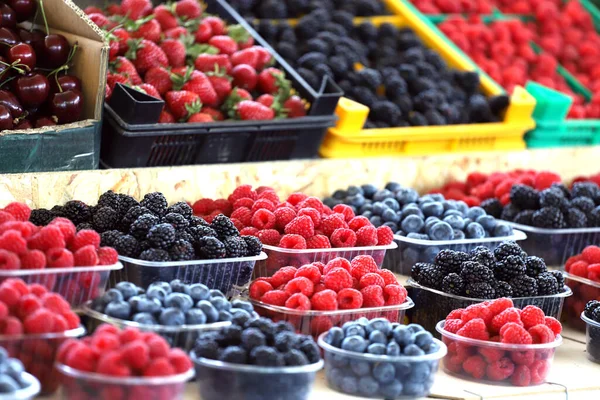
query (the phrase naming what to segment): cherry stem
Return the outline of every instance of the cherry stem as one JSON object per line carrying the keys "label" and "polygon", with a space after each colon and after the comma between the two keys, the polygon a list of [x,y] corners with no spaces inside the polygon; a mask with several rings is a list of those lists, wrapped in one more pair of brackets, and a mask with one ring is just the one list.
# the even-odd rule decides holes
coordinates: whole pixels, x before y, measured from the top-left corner
{"label": "cherry stem", "polygon": [[[36,10],[32,21],[36,21],[38,19],[39,11],[39,7],[36,7]],[[35,24],[32,23],[29,32],[33,32],[33,31],[35,28]]]}
{"label": "cherry stem", "polygon": [[39,0],[40,7],[39,8],[41,12],[44,23],[46,30],[46,34],[49,35],[50,35],[49,27],[47,21],[47,19],[45,13],[43,2],[43,0]]}
{"label": "cherry stem", "polygon": [[53,75],[57,76],[59,72],[68,70],[70,67],[70,63],[78,47],[77,41],[71,49],[70,53],[66,62],[66,63],[56,69],[51,71],[47,76],[49,77]]}
{"label": "cherry stem", "polygon": [[54,75],[57,86],[61,94],[63,91],[58,79],[58,74],[56,74]]}
{"label": "cherry stem", "polygon": [[[12,76],[14,77],[9,78],[6,80],[0,83],[0,87],[1,87],[7,83],[15,79],[16,77],[17,76]],[[1,72],[0,77],[4,74],[2,73]]]}

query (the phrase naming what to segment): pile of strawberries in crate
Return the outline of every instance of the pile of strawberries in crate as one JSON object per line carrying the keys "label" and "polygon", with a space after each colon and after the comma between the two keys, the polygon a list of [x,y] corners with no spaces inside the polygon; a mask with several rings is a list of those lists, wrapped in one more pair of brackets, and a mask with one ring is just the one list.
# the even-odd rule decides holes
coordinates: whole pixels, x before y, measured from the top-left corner
{"label": "pile of strawberries in crate", "polygon": [[271,120],[277,118],[294,118],[306,115],[306,104],[299,96],[292,94],[292,86],[282,70],[272,67],[273,58],[265,48],[254,45],[254,38],[240,25],[228,25],[222,18],[204,13],[204,5],[196,0],[181,0],[175,3],[162,4],[153,8],[150,0],[124,0],[118,5],[113,3],[104,11],[96,7],[88,7],[85,11],[96,24],[107,32],[110,45],[110,65],[105,98],[110,98],[116,82],[135,87],[149,95],[165,100],[166,106],[160,115],[160,123],[188,122],[213,122],[227,119],[248,120]]}

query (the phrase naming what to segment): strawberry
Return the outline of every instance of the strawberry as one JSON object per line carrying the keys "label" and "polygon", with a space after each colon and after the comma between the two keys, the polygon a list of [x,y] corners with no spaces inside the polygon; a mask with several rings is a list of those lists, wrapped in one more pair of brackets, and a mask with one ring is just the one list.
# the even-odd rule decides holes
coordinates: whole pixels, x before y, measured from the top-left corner
{"label": "strawberry", "polygon": [[256,47],[253,47],[242,50],[240,50],[232,54],[230,58],[232,65],[235,66],[243,64],[248,65],[255,69],[256,69],[260,57]]}
{"label": "strawberry", "polygon": [[249,44],[249,39],[251,36],[247,30],[241,25],[231,25],[227,27],[227,35],[235,41],[238,46],[242,43],[246,45],[246,48],[251,46],[253,44]]}
{"label": "strawberry", "polygon": [[254,46],[254,42],[255,44],[253,37],[249,35],[247,40],[242,42],[238,42],[238,47],[241,49],[246,49],[251,47]]}
{"label": "strawberry", "polygon": [[148,95],[162,100],[162,97],[157,90],[153,85],[146,83],[144,83],[140,85],[136,87],[136,88],[140,89]]}
{"label": "strawberry", "polygon": [[122,28],[118,28],[111,32],[113,33],[111,34],[115,36],[119,43],[119,55],[123,55],[127,52],[128,48],[127,42],[130,38],[130,37],[129,33],[124,29]]}
{"label": "strawberry", "polygon": [[153,42],[158,43],[161,38],[162,30],[160,24],[157,20],[153,19],[153,16],[146,17],[151,19],[140,24],[139,22],[146,20],[143,19],[135,23],[130,31],[130,36],[134,38],[142,38]]}
{"label": "strawberry", "polygon": [[213,35],[212,27],[210,23],[205,20],[203,20],[199,25],[197,30],[194,34],[196,44],[197,43],[207,43],[208,41]]}
{"label": "strawberry", "polygon": [[[123,15],[127,15],[128,18],[132,20],[137,20],[148,15],[152,12],[152,5],[150,0],[123,0],[120,7],[120,11]],[[115,8],[115,14],[117,11]]]}
{"label": "strawberry", "polygon": [[180,40],[174,39],[166,39],[160,44],[160,48],[164,51],[168,59],[170,67],[180,67],[185,65],[186,55],[186,48],[184,44]]}
{"label": "strawberry", "polygon": [[144,77],[144,82],[150,84],[155,87],[158,92],[161,96],[172,89],[173,84],[171,78],[171,74],[165,68],[161,67],[154,67],[149,69],[146,73]]}
{"label": "strawberry", "polygon": [[158,123],[175,123],[176,121],[173,115],[168,111],[164,109],[161,112]]}
{"label": "strawberry", "polygon": [[299,117],[306,116],[306,110],[305,105],[302,99],[298,95],[293,95],[286,100],[283,104],[284,109],[288,118],[295,118]]}
{"label": "strawberry", "polygon": [[215,70],[215,66],[216,64],[220,69],[224,69],[228,74],[231,69],[232,65],[227,55],[223,54],[199,54],[195,60],[194,65],[197,70],[204,72],[209,72]]}
{"label": "strawberry", "polygon": [[244,89],[234,88],[229,95],[222,106],[221,109],[227,112],[227,115],[231,118],[237,118],[236,110],[239,103],[245,100],[252,100],[252,97],[250,93]]}
{"label": "strawberry", "polygon": [[256,99],[256,101],[268,107],[270,107],[273,105],[274,101],[274,96],[270,94],[263,94]]}
{"label": "strawberry", "polygon": [[93,22],[99,27],[101,28],[111,24],[111,22],[106,16],[101,13],[90,13],[92,14],[88,14],[89,19]]}
{"label": "strawberry", "polygon": [[239,64],[234,67],[231,71],[231,75],[233,79],[233,85],[245,89],[250,90],[254,90],[257,84],[258,77],[255,69],[250,65],[243,64]]}
{"label": "strawberry", "polygon": [[131,82],[135,85],[141,84],[142,81],[133,63],[128,59],[124,57],[120,56],[115,59],[112,65],[112,69],[115,73],[123,75],[128,77]]}
{"label": "strawberry", "polygon": [[109,42],[109,61],[114,61],[119,53],[119,49],[120,49],[118,40],[113,35],[109,34],[107,34],[107,38]]}
{"label": "strawberry", "polygon": [[[261,72],[258,76],[258,87],[263,93],[274,94],[278,92],[289,92],[291,85],[289,81],[285,79],[284,73],[278,69],[274,68],[267,68]],[[289,97],[284,94],[283,97],[285,98]]]}
{"label": "strawberry", "polygon": [[174,87],[177,88],[181,87],[181,89],[195,93],[199,96],[201,103],[209,106],[216,105],[219,101],[218,96],[210,81],[206,75],[199,71],[189,69],[187,73],[183,77],[177,76],[173,76],[174,83]]}
{"label": "strawberry", "polygon": [[215,121],[220,121],[224,120],[224,116],[219,110],[209,107],[203,107],[201,110],[202,113],[210,115]]}
{"label": "strawberry", "polygon": [[209,23],[212,29],[213,35],[221,35],[225,34],[226,29],[226,25],[224,21],[220,18],[215,16],[209,16],[205,18],[204,18],[203,22]]}
{"label": "strawberry", "polygon": [[205,113],[199,112],[200,113],[195,113],[190,116],[187,122],[190,123],[197,122],[195,123],[208,122],[214,122],[214,120],[211,115]]}
{"label": "strawberry", "polygon": [[122,16],[125,14],[120,4],[109,4],[106,8],[106,12],[109,16],[113,16],[117,15]]}
{"label": "strawberry", "polygon": [[177,39],[188,34],[188,32],[186,28],[181,26],[179,26],[165,31],[164,34],[166,38]]}
{"label": "strawberry", "polygon": [[208,75],[208,78],[218,97],[220,103],[231,93],[232,87],[230,79],[228,76],[218,75]]}
{"label": "strawberry", "polygon": [[258,46],[254,46],[251,48],[255,48],[259,55],[258,64],[257,62],[256,70],[259,71],[261,70],[266,66],[272,63],[272,57],[268,50],[262,47]]}
{"label": "strawberry", "polygon": [[117,74],[108,73],[107,76],[107,83],[111,90],[112,91],[117,83],[126,84],[130,84],[132,83],[129,78],[129,77],[123,75]]}
{"label": "strawberry", "polygon": [[236,42],[230,37],[225,35],[219,35],[209,38],[208,44],[218,49],[221,54],[225,54],[230,55],[234,53],[238,50],[238,46]]}
{"label": "strawberry", "polygon": [[168,59],[165,53],[158,45],[151,41],[143,39],[131,39],[128,41],[129,49],[126,57],[134,61],[133,63],[139,72],[143,74],[149,69],[153,67],[161,66],[165,67],[168,66]]}
{"label": "strawberry", "polygon": [[159,23],[163,32],[176,27],[180,25],[179,24],[176,17],[173,13],[170,7],[168,7],[162,4],[154,8],[153,14],[155,18]]}
{"label": "strawberry", "polygon": [[202,8],[200,4],[197,0],[179,0],[175,5],[175,13],[183,20],[190,20],[198,18],[202,13]]}
{"label": "strawberry", "polygon": [[195,93],[190,91],[184,90],[174,91],[167,92],[165,97],[167,105],[170,111],[175,119],[183,119],[189,115],[188,109],[196,107],[200,104],[200,97]]}
{"label": "strawberry", "polygon": [[96,13],[103,14],[103,10],[97,7],[93,6],[88,6],[83,10],[86,15],[88,15]]}
{"label": "strawberry", "polygon": [[240,102],[237,106],[238,115],[241,120],[272,120],[275,116],[275,112],[270,108],[260,103],[253,101],[249,100],[245,100]]}
{"label": "strawberry", "polygon": [[105,100],[109,100],[111,98],[112,94],[112,89],[109,85],[108,82],[105,86]]}

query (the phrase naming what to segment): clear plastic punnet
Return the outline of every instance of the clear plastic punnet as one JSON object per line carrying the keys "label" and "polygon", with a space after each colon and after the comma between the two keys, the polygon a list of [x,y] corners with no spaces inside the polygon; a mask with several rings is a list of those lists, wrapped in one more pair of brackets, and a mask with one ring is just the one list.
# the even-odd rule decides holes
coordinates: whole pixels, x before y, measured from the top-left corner
{"label": "clear plastic punnet", "polygon": [[583,312],[582,312],[580,317],[585,324],[586,328],[586,347],[588,359],[596,363],[600,363],[600,323],[593,320],[585,316]]}
{"label": "clear plastic punnet", "polygon": [[[86,399],[114,399],[149,400],[158,399],[183,400],[186,383],[195,376],[193,368],[184,373],[169,376],[151,377],[118,377],[81,371],[57,362],[56,369],[60,374],[62,386],[61,390],[62,398],[67,400]],[[115,399],[115,392],[120,396]]]}
{"label": "clear plastic punnet", "polygon": [[[335,347],[325,342],[325,332],[319,336],[318,343],[324,352],[325,370],[325,376],[327,384],[330,388],[343,393],[360,396],[364,398],[409,399],[427,397],[434,382],[440,360],[447,354],[447,347],[441,341],[434,339],[439,348],[437,352],[420,356],[394,356],[369,354],[352,352]],[[367,385],[353,384],[373,372],[376,367],[380,369],[392,369],[388,365],[394,369],[395,379],[386,384],[379,383]]]}
{"label": "clear plastic punnet", "polygon": [[32,375],[28,373],[24,372],[22,376],[24,381],[28,382],[29,386],[26,387],[12,393],[8,393],[0,394],[0,400],[28,400],[33,399],[39,394],[41,389],[40,382]]}
{"label": "clear plastic punnet", "polygon": [[274,321],[284,321],[288,322],[294,326],[297,332],[304,334],[311,335],[316,338],[322,333],[327,331],[334,326],[340,326],[349,321],[353,321],[363,317],[370,319],[383,317],[387,319],[391,322],[397,322],[402,323],[407,309],[413,308],[414,302],[408,297],[402,304],[396,305],[367,308],[328,311],[308,310],[298,310],[285,307],[271,305],[257,300],[248,299],[254,307],[254,310],[261,316],[270,318]]}
{"label": "clear plastic punnet", "polygon": [[[562,337],[558,334],[553,342],[540,344],[511,344],[467,338],[444,330],[445,321],[441,321],[436,325],[436,329],[442,336],[442,340],[448,348],[448,352],[441,362],[445,372],[452,375],[482,383],[497,385],[520,386],[531,386],[545,383],[553,362],[554,357],[557,347],[562,344]],[[471,368],[469,363],[465,364],[465,359],[476,355],[480,356],[479,360],[486,364],[485,367]]]}
{"label": "clear plastic punnet", "polygon": [[[429,288],[421,285],[411,278],[407,282],[406,287],[410,296],[417,305],[408,311],[408,317],[411,323],[415,323],[419,324],[434,334],[436,325],[440,320],[444,320],[451,311],[460,308],[465,308],[470,305],[480,303],[491,299],[477,299],[445,293],[439,290]],[[565,299],[572,295],[571,289],[565,285],[563,292],[553,295],[512,298],[515,307],[519,308],[523,308],[529,305],[534,305],[542,309],[546,315],[559,319],[560,317]]]}
{"label": "clear plastic punnet", "polygon": [[192,352],[191,356],[196,368],[196,380],[199,387],[200,399],[205,400],[263,399],[308,400],[317,373],[323,366],[323,360],[308,365],[300,366],[269,367],[253,365],[236,364],[203,358],[196,357]]}
{"label": "clear plastic punnet", "polygon": [[23,269],[19,270],[0,270],[0,282],[10,278],[16,278],[21,279],[28,284],[41,284],[50,291],[60,294],[68,301],[72,308],[76,308],[87,301],[95,298],[101,296],[104,292],[108,282],[111,272],[120,270],[124,267],[119,261],[115,264],[111,265],[103,265],[87,267],[51,268],[32,270]]}
{"label": "clear plastic punnet", "polygon": [[527,237],[522,231],[514,230],[512,236],[498,237],[489,237],[478,239],[468,239],[437,241],[414,239],[398,235],[394,235],[394,240],[398,247],[388,253],[385,259],[383,267],[399,274],[410,276],[412,266],[416,263],[421,262],[432,263],[439,252],[444,249],[458,251],[467,252],[479,246],[483,246],[492,250],[505,241],[524,241]]}
{"label": "clear plastic punnet", "polygon": [[585,278],[564,272],[565,280],[565,284],[573,291],[573,296],[566,299],[564,312],[561,319],[570,326],[581,331],[586,330],[586,325],[580,316],[583,311],[586,304],[592,300],[600,300],[600,282],[593,281]]}
{"label": "clear plastic punnet", "polygon": [[254,272],[254,278],[263,277],[270,277],[281,268],[287,266],[299,267],[314,262],[320,262],[325,263],[337,257],[341,257],[351,261],[354,258],[361,255],[367,255],[372,257],[380,268],[384,261],[387,250],[394,249],[398,246],[393,241],[390,245],[362,247],[338,248],[312,249],[289,249],[267,245],[263,245],[264,252],[268,255],[268,259],[257,262]]}
{"label": "clear plastic punnet", "polygon": [[586,246],[593,245],[600,245],[600,227],[590,228],[564,229],[546,229],[517,224],[508,222],[513,228],[524,231],[528,238],[520,243],[523,250],[529,254],[543,258],[548,266],[562,268],[568,258],[581,253]]}
{"label": "clear plastic punnet", "polygon": [[112,274],[111,279],[112,286],[121,281],[128,281],[146,289],[152,282],[163,281],[169,282],[175,279],[179,279],[184,283],[203,283],[211,289],[218,289],[230,298],[239,294],[251,279],[256,262],[268,258],[264,252],[257,256],[224,259],[160,262],[147,261],[120,256],[119,258],[125,266],[119,273]]}

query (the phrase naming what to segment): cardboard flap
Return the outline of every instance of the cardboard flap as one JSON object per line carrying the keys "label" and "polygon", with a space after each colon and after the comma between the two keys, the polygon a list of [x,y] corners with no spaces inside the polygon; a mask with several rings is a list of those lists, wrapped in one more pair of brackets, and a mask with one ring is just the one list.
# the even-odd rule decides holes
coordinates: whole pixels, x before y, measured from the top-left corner
{"label": "cardboard flap", "polygon": [[[104,36],[102,32],[87,16],[77,5],[70,0],[42,0],[48,24],[51,27],[96,41],[104,41]],[[39,12],[35,23],[43,26],[43,20]]]}

